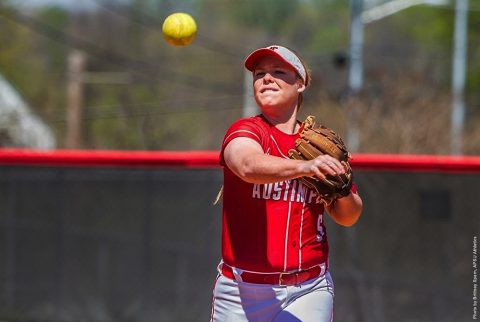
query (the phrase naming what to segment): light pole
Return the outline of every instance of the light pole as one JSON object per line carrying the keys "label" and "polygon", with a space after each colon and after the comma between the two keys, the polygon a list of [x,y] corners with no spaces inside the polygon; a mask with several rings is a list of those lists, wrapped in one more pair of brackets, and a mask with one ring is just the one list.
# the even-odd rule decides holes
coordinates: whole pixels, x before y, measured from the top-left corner
{"label": "light pole", "polygon": [[[347,131],[347,144],[352,152],[357,152],[359,144],[358,117],[356,115],[357,95],[362,86],[363,80],[363,66],[362,61],[363,39],[363,33],[364,25],[381,19],[413,6],[420,5],[444,5],[449,2],[445,0],[394,0],[372,8],[363,11],[363,0],[350,0],[351,10],[350,45],[350,66],[348,84],[348,91],[347,110],[349,121],[349,125]],[[452,87],[453,95],[451,119],[451,154],[460,154],[462,151],[462,135],[464,124],[465,115],[464,92],[466,69],[466,54],[467,42],[466,44],[467,24],[468,0],[456,0],[456,7],[452,73]]]}
{"label": "light pole", "polygon": [[458,155],[462,153],[463,145],[462,135],[464,126],[465,114],[464,89],[466,76],[467,54],[467,26],[468,0],[457,0],[455,10],[455,20],[454,39],[452,71],[452,93],[451,130],[451,154]]}
{"label": "light pole", "polygon": [[347,104],[347,112],[348,124],[346,141],[348,147],[351,152],[357,152],[360,142],[359,138],[358,119],[358,93],[362,87],[363,79],[363,23],[362,19],[363,5],[363,0],[350,0],[351,12],[350,37],[349,56],[350,61],[349,66],[348,83]]}
{"label": "light pole", "polygon": [[244,88],[242,116],[244,117],[248,117],[253,116],[259,113],[260,111],[255,101],[253,93],[253,89],[252,85],[253,79],[252,73],[245,69],[244,72]]}

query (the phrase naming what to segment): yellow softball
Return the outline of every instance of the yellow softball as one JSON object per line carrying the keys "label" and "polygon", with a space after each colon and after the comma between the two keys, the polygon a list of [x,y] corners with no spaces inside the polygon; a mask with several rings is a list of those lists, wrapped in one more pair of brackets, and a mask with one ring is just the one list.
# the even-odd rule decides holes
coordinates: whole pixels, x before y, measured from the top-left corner
{"label": "yellow softball", "polygon": [[197,30],[197,26],[195,21],[189,14],[185,13],[173,13],[166,18],[163,24],[162,29],[163,34],[166,41],[170,44],[174,46],[185,46],[190,44],[194,39],[196,35]]}

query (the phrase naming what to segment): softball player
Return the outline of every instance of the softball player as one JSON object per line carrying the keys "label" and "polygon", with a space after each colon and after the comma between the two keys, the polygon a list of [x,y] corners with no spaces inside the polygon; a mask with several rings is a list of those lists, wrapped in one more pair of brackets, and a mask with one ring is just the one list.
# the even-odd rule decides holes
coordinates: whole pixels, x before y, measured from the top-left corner
{"label": "softball player", "polygon": [[227,131],[221,149],[221,163],[224,168],[224,189],[222,231],[222,260],[218,267],[219,274],[214,285],[211,321],[276,321],[304,321],[329,322],[333,320],[334,286],[328,270],[328,244],[324,221],[324,209],[339,225],[352,226],[359,218],[362,208],[362,201],[353,184],[351,194],[328,205],[312,191],[296,179],[303,176],[344,174],[345,169],[339,161],[325,154],[309,161],[292,160],[288,158],[288,150],[293,148],[302,126],[297,119],[297,113],[303,101],[303,94],[310,81],[310,75],[304,62],[290,49],[280,46],[269,46],[255,51],[246,58],[245,67],[253,73],[253,86],[255,99],[262,114],[235,122]]}

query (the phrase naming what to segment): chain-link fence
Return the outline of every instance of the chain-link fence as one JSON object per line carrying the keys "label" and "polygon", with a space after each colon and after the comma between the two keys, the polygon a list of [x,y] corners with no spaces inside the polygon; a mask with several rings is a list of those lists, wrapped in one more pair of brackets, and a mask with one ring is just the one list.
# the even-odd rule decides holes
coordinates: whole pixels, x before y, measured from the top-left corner
{"label": "chain-link fence", "polygon": [[[220,255],[221,206],[212,204],[222,181],[222,170],[213,168],[175,168],[28,166],[11,165],[0,167],[0,321],[138,321],[142,322],[209,321],[213,284]],[[349,322],[418,321],[454,322],[471,320],[473,312],[474,272],[472,262],[477,235],[480,231],[480,205],[475,202],[479,195],[480,175],[452,173],[376,171],[358,170],[355,177],[364,201],[364,212],[359,222],[351,228],[340,227],[328,219],[327,226],[331,249],[330,265],[336,288],[335,321]]]}

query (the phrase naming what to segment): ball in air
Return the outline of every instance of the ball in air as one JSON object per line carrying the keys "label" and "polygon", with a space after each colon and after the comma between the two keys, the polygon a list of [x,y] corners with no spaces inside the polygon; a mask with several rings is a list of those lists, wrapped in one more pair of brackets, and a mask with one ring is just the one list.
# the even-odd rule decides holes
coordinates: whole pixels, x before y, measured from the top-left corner
{"label": "ball in air", "polygon": [[185,46],[190,44],[194,39],[196,35],[197,30],[197,26],[195,20],[189,14],[185,13],[173,13],[166,18],[163,24],[162,29],[163,35],[165,40],[170,44],[174,46]]}

